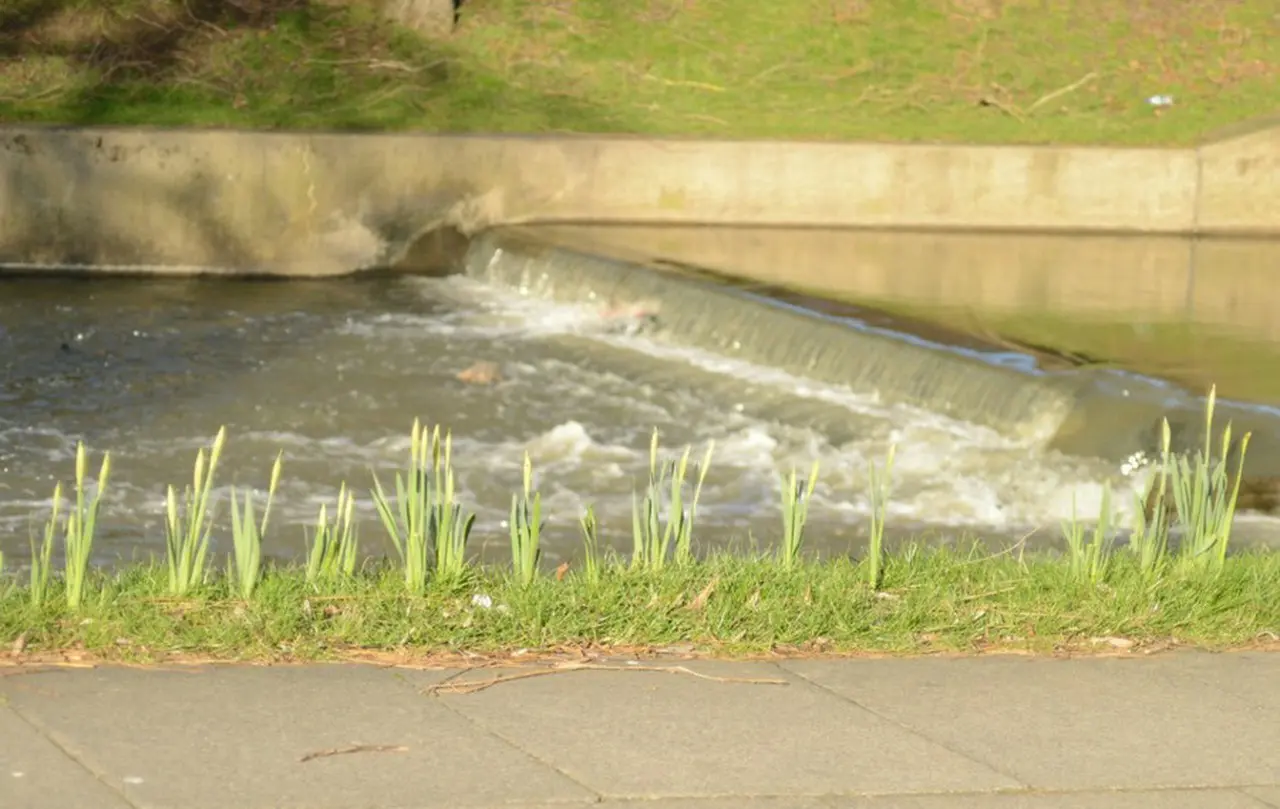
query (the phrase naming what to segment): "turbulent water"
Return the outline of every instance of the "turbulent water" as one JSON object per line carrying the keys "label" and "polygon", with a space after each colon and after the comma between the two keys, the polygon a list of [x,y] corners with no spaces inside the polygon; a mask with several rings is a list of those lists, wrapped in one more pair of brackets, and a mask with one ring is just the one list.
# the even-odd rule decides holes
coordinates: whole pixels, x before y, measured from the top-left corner
{"label": "turbulent water", "polygon": [[[577,517],[592,503],[612,544],[625,548],[629,540],[631,495],[646,473],[651,431],[659,429],[665,457],[691,443],[696,457],[714,440],[714,458],[698,513],[702,546],[765,546],[777,538],[779,473],[819,461],[820,481],[810,510],[810,542],[819,551],[844,554],[862,543],[869,511],[868,468],[896,446],[888,520],[893,530],[1014,540],[1036,531],[1031,542],[1055,542],[1063,518],[1097,514],[1104,481],[1117,488],[1116,508],[1127,512],[1136,484],[1108,464],[1044,453],[1031,439],[1019,443],[989,430],[909,407],[881,405],[875,398],[645,336],[635,313],[552,304],[462,279],[383,278],[282,284],[260,282],[27,279],[0,280],[0,550],[14,560],[26,557],[30,533],[39,530],[55,479],[70,480],[77,439],[113,457],[99,562],[161,551],[164,486],[188,482],[195,453],[225,424],[230,437],[218,482],[263,489],[275,454],[284,451],[284,472],[267,546],[273,555],[300,555],[319,504],[332,501],[344,479],[359,491],[363,546],[372,554],[388,551],[367,496],[373,470],[385,480],[407,457],[410,425],[415,417],[451,428],[462,500],[478,512],[474,546],[492,559],[505,552],[505,521],[525,450],[533,459],[548,521],[547,560],[552,562],[577,552]],[[498,378],[490,383],[461,381],[457,375],[478,362],[495,364]],[[216,541],[227,546],[225,506]]]}

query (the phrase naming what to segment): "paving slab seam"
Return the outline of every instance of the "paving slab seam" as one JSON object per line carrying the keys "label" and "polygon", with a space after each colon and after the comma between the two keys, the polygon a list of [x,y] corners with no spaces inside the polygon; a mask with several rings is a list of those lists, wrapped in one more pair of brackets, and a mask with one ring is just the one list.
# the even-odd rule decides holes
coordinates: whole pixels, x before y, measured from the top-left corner
{"label": "paving slab seam", "polygon": [[[479,722],[464,712],[457,709],[439,696],[426,693],[423,688],[414,684],[397,672],[395,676],[411,688],[422,698],[434,700],[442,707],[483,733],[509,747],[539,765],[557,774],[590,793],[592,797],[591,803],[600,803],[606,797],[599,791],[538,755]],[[450,683],[468,672],[463,668],[443,679],[441,683]],[[586,804],[589,802],[570,802],[562,805]]]}
{"label": "paving slab seam", "polygon": [[7,711],[42,737],[70,761],[88,774],[96,781],[118,796],[126,805],[139,808],[138,804],[131,800],[121,787],[113,783],[87,764],[78,756],[71,751],[44,727],[21,713],[6,700],[0,704],[0,709]]}
{"label": "paving slab seam", "polygon": [[903,731],[925,740],[959,757],[979,765],[1028,789],[1033,788],[1026,781],[1003,769],[961,750],[956,749],[945,742],[890,716],[881,713],[837,691],[822,684],[787,666],[785,661],[773,663],[780,672],[794,676],[807,686],[838,699],[847,704],[851,705],[895,726]]}
{"label": "paving slab seam", "polygon": [[[1263,805],[1272,809],[1280,809],[1280,799],[1275,801],[1261,796],[1254,792],[1246,791],[1248,788],[1238,790],[1238,791]],[[1280,785],[1261,785],[1261,788],[1272,788],[1280,790]]]}
{"label": "paving slab seam", "polygon": [[[1036,788],[946,791],[926,790],[820,792],[718,792],[672,793],[656,796],[647,796],[631,794],[603,794],[604,801],[659,804],[665,801],[689,801],[693,800],[720,801],[732,799],[753,800],[768,800],[802,798],[819,800],[861,798],[971,798],[1025,796],[1032,797],[1062,797],[1100,795],[1201,793],[1205,794],[1234,792],[1259,800],[1263,800],[1242,791],[1249,788],[1268,787],[1273,785],[1245,785],[1247,786],[1174,787],[1125,787],[1110,789],[1046,789]],[[553,805],[565,805],[564,801]]]}

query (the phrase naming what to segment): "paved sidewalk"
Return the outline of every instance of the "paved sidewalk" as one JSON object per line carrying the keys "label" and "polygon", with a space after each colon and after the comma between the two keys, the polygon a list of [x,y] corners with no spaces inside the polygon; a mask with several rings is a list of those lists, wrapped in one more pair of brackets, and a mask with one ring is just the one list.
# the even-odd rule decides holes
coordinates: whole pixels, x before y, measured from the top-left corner
{"label": "paved sidewalk", "polygon": [[1280,809],[1280,654],[1175,654],[1138,658],[1055,660],[1016,658],[811,661],[768,663],[609,661],[625,671],[572,670],[515,679],[468,693],[458,688],[532,670],[423,671],[352,665],[138,669],[0,670],[0,807],[7,809],[281,809],[433,809],[437,807],[602,807],[646,809],[1202,809]]}

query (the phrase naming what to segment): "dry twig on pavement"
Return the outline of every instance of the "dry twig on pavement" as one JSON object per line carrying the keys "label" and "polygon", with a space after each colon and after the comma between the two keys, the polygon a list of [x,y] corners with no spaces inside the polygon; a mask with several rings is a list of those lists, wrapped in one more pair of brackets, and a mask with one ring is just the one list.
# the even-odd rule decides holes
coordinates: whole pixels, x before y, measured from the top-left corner
{"label": "dry twig on pavement", "polygon": [[506,675],[500,675],[484,680],[465,682],[453,680],[429,686],[423,692],[429,694],[472,694],[502,683],[573,671],[657,672],[686,675],[718,683],[727,683],[765,685],[788,685],[787,681],[782,679],[723,677],[700,673],[685,666],[665,666],[635,665],[621,666],[575,661],[568,661],[545,668],[532,670]]}

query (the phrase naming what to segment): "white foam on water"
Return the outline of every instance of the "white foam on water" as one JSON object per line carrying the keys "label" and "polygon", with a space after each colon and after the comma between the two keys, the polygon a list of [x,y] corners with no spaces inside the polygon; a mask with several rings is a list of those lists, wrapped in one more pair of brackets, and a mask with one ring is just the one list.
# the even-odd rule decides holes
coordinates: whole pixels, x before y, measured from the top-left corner
{"label": "white foam on water", "polygon": [[523,297],[463,276],[450,276],[445,278],[421,279],[406,279],[406,285],[417,290],[423,297],[450,304],[454,310],[439,314],[425,315],[387,313],[359,319],[351,318],[342,326],[341,333],[364,337],[419,336],[426,334],[471,339],[489,339],[589,332],[597,330],[612,321],[600,307],[552,304],[535,298]]}
{"label": "white foam on water", "polygon": [[[712,470],[705,492],[707,513],[743,510],[742,504],[716,504],[717,493],[759,496],[776,491],[778,471],[794,466],[805,472],[816,458],[822,470],[814,506],[861,518],[870,511],[868,464],[882,465],[891,445],[895,447],[894,492],[889,513],[922,524],[979,527],[1005,530],[1059,523],[1075,514],[1085,519],[1099,513],[1104,481],[1112,485],[1114,518],[1128,519],[1141,480],[1125,478],[1105,464],[1042,453],[1035,439],[1016,440],[991,429],[906,405],[882,403],[876,396],[796,376],[785,371],[650,338],[618,328],[617,320],[595,305],[555,303],[472,281],[460,283],[455,292],[481,301],[485,328],[499,321],[507,334],[572,334],[587,337],[622,350],[633,351],[844,408],[868,426],[866,438],[836,447],[812,430],[742,417],[742,403],[717,402],[725,412],[720,424],[700,425],[705,438],[718,441]],[[574,422],[571,458],[578,463],[606,460],[589,457],[595,440]],[[735,483],[724,488],[716,485],[715,467],[731,469]],[[491,458],[499,459],[518,446],[492,447]],[[548,439],[544,435],[530,445],[535,448]],[[625,447],[610,448],[625,458]],[[607,460],[621,469],[620,457]],[[571,427],[561,425],[552,436]]]}
{"label": "white foam on water", "polygon": [[[770,540],[777,534],[779,474],[794,467],[802,479],[817,459],[821,478],[810,509],[812,523],[832,529],[864,526],[870,512],[869,465],[882,466],[891,445],[896,448],[888,517],[910,525],[955,527],[1011,533],[1038,527],[1054,530],[1074,512],[1084,519],[1098,514],[1104,482],[1111,483],[1117,519],[1131,514],[1138,481],[1124,478],[1107,464],[1046,454],[1035,444],[918,408],[884,404],[877,397],[618,329],[618,320],[594,306],[553,304],[467,279],[414,281],[424,297],[450,299],[456,308],[441,317],[375,313],[345,322],[336,332],[370,341],[370,353],[413,346],[426,335],[447,336],[451,346],[510,344],[515,357],[503,364],[499,387],[462,390],[466,396],[502,396],[508,408],[548,407],[533,433],[503,432],[487,422],[472,430],[459,421],[452,442],[461,500],[479,511],[484,530],[497,536],[519,482],[522,453],[530,453],[549,521],[573,531],[585,505],[592,504],[624,538],[629,528],[632,490],[643,485],[648,466],[648,439],[654,424],[663,429],[662,457],[671,459],[690,440],[692,462],[700,462],[705,442],[715,440],[715,452],[699,509],[699,520]],[[320,503],[332,504],[344,479],[354,490],[359,515],[375,528],[364,533],[369,548],[384,549],[369,493],[373,470],[392,489],[393,472],[409,458],[408,428],[388,434],[355,430],[363,408],[377,404],[375,396],[344,400],[332,420],[339,435],[312,435],[300,428],[248,430],[232,435],[218,491],[225,498],[231,484],[253,486],[262,498],[271,459],[282,448],[286,466],[272,523],[313,525]],[[664,389],[625,378],[625,371],[521,355],[520,341],[562,334],[586,337],[618,351],[629,351],[840,408],[848,412],[854,439],[839,443],[813,429],[751,415],[751,401],[727,401],[693,390]],[[197,450],[208,445],[213,432],[151,435],[147,425],[113,434],[110,448],[116,461],[105,517],[143,524],[154,542],[159,538],[165,483],[185,484]],[[45,518],[52,474],[70,475],[76,440],[53,426],[0,425],[0,528],[24,547],[28,526]],[[448,426],[462,411],[430,413]],[[300,551],[303,539],[292,531],[282,543]],[[1242,519],[1280,525],[1280,521],[1246,515]],[[447,398],[457,409],[476,399]],[[6,476],[22,490],[4,489]]]}

